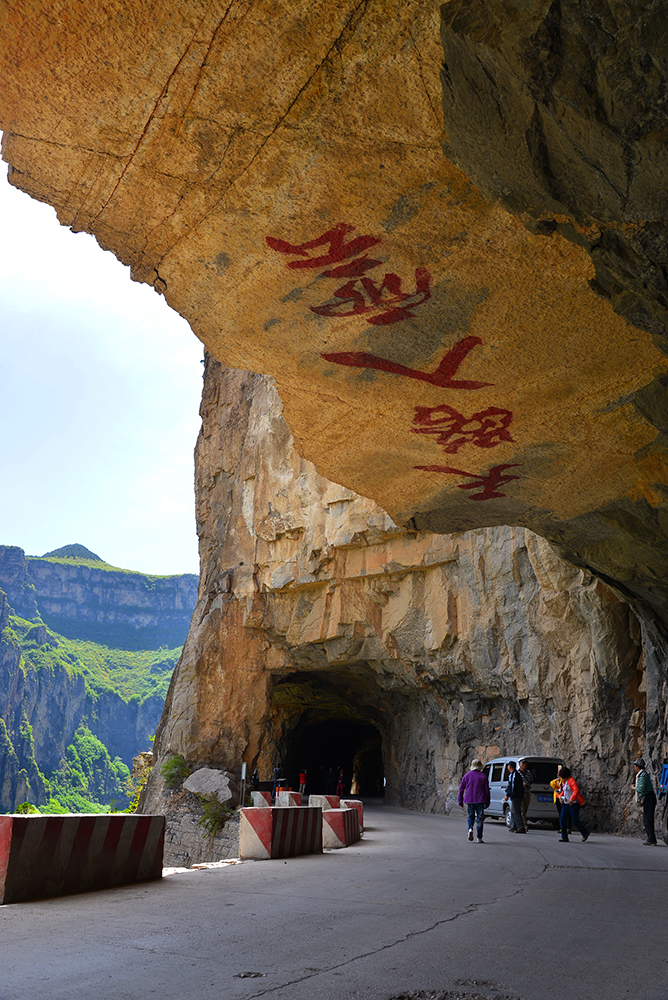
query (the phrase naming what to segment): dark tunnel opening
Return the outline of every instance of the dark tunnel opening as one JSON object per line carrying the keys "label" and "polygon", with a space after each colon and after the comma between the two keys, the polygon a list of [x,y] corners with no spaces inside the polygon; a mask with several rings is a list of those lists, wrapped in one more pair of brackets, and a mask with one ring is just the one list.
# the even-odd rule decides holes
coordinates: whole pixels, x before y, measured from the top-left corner
{"label": "dark tunnel opening", "polygon": [[307,771],[307,794],[336,794],[339,771],[343,770],[344,794],[371,797],[383,796],[385,788],[384,745],[383,711],[379,709],[377,693],[372,677],[361,667],[356,677],[357,683],[353,688],[350,674],[342,675],[334,671],[294,673],[282,679],[276,686],[273,697],[273,744],[274,764],[278,763],[288,786],[295,790],[299,788],[301,771]]}
{"label": "dark tunnel opening", "polygon": [[308,778],[306,794],[336,794],[339,771],[343,770],[344,793],[369,797],[378,797],[384,795],[384,772],[381,735],[376,727],[369,723],[332,719],[322,721],[310,722],[298,727],[292,734],[285,757],[284,770],[291,787],[298,788],[300,771],[306,770]]}

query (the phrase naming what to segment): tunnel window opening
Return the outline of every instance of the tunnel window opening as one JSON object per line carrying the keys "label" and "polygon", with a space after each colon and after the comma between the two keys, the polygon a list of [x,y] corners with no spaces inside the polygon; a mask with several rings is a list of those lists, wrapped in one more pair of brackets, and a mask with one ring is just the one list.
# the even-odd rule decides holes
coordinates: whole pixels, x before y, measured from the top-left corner
{"label": "tunnel window opening", "polygon": [[328,719],[308,722],[297,728],[290,737],[284,763],[284,771],[292,788],[299,788],[299,773],[306,769],[308,777],[306,794],[336,794],[339,772],[343,771],[344,794],[378,798],[384,794],[384,771],[381,734],[374,724],[366,722],[337,719]]}

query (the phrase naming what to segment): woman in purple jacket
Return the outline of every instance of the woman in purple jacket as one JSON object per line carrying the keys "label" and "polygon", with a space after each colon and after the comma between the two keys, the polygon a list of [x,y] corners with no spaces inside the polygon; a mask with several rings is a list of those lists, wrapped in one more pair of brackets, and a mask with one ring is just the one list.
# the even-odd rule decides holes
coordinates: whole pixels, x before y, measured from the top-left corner
{"label": "woman in purple jacket", "polygon": [[468,806],[468,840],[473,841],[473,827],[475,818],[477,829],[477,843],[483,843],[484,808],[490,805],[490,789],[488,780],[483,771],[483,763],[478,759],[474,759],[471,764],[471,770],[465,774],[460,784],[458,800],[460,807]]}

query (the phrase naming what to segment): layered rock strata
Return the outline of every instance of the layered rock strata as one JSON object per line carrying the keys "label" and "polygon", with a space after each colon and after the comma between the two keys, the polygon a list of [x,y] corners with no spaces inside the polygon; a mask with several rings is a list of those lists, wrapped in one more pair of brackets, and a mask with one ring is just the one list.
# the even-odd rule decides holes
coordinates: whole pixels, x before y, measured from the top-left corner
{"label": "layered rock strata", "polygon": [[427,0],[300,0],[279,4],[272,0],[172,0],[119,7],[97,0],[66,9],[34,0],[1,10],[0,121],[12,183],[55,206],[62,224],[90,232],[181,313],[215,356],[236,367],[274,375],[301,454],[315,462],[322,474],[376,500],[398,523],[420,531],[449,532],[509,523],[527,526],[560,546],[569,559],[616,586],[665,629],[668,620],[666,358],[665,9],[661,3],[452,0],[440,8]]}
{"label": "layered rock strata", "polygon": [[[564,756],[575,766],[586,788],[594,824],[607,830],[631,826],[629,760],[642,750],[655,764],[667,750],[665,662],[632,611],[598,580],[562,560],[548,543],[523,528],[497,527],[445,536],[405,530],[372,502],[323,478],[295,449],[273,382],[266,377],[224,369],[210,357],[206,359],[201,431],[196,452],[197,517],[202,570],[198,603],[182,657],[174,675],[154,747],[160,761],[181,753],[191,767],[208,766],[239,772],[242,759],[267,779],[276,760],[299,770],[310,733],[334,740],[356,739],[358,771],[372,759],[377,741],[388,800],[413,808],[442,812],[451,809],[462,773],[472,756],[525,752]],[[152,772],[143,806],[148,812],[183,810],[161,781],[159,766]]]}
{"label": "layered rock strata", "polygon": [[58,633],[122,646],[123,639],[130,643],[124,648],[151,648],[157,639],[170,646],[180,645],[185,639],[196,598],[197,576],[190,574],[155,576],[71,560],[27,557],[19,546],[0,546],[0,583],[16,613],[30,620],[38,616]]}

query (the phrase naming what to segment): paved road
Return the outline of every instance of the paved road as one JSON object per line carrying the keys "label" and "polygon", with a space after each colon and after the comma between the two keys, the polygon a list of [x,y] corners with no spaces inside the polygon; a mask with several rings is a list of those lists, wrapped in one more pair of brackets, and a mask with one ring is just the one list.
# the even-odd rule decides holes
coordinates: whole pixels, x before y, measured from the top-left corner
{"label": "paved road", "polygon": [[366,839],[349,849],[286,861],[245,862],[223,868],[174,874],[157,882],[48,901],[0,907],[0,1000],[92,1000],[266,998],[270,1000],[388,1000],[412,993],[479,1000],[668,1000],[668,847],[644,848],[640,841],[593,834],[588,843],[560,844],[554,831],[533,830],[526,836],[510,835],[501,824],[487,821],[484,844],[468,843],[463,814],[448,817],[416,814],[380,806],[368,809]]}

